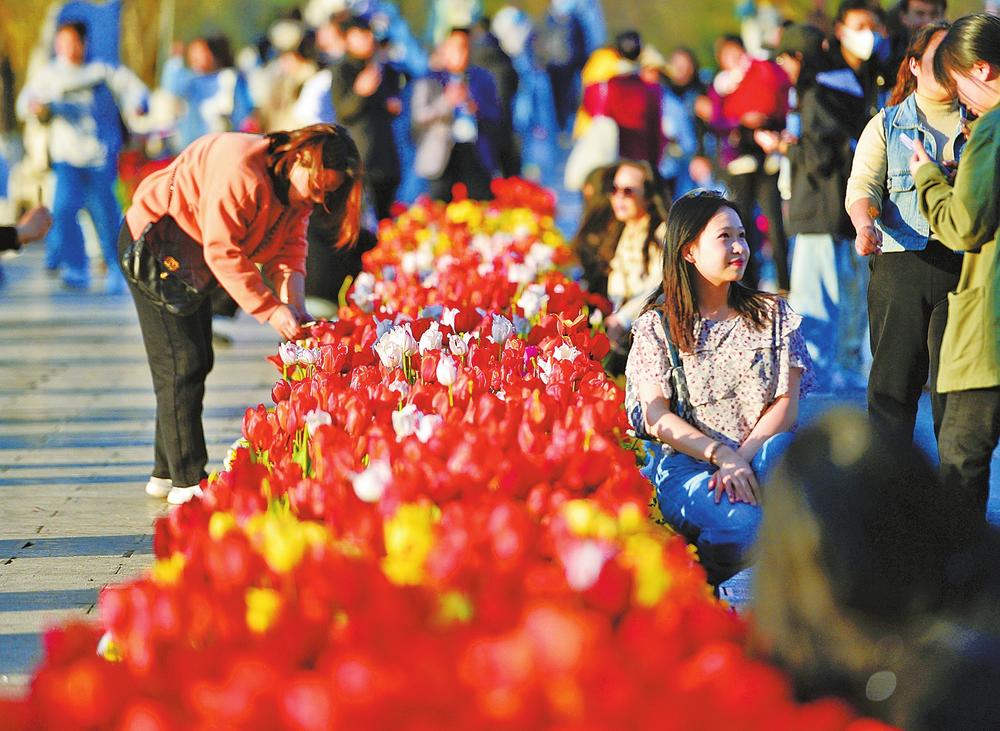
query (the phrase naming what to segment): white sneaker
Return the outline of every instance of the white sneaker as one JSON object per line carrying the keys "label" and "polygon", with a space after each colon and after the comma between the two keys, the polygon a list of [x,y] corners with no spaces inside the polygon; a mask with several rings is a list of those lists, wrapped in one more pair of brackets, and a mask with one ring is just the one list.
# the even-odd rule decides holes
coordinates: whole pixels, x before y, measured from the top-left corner
{"label": "white sneaker", "polygon": [[150,496],[161,499],[167,497],[172,489],[172,484],[170,479],[151,476],[145,487],[145,492]]}
{"label": "white sneaker", "polygon": [[199,485],[195,485],[188,487],[172,487],[167,496],[167,502],[172,505],[180,505],[188,502],[195,497],[202,497],[203,493]]}

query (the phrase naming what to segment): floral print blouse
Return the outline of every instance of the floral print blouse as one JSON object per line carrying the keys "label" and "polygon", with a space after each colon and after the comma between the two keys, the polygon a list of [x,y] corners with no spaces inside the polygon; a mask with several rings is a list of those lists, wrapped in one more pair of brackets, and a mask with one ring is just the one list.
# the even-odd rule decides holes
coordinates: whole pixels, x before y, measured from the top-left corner
{"label": "floral print blouse", "polygon": [[[790,368],[803,369],[799,387],[800,398],[813,389],[814,381],[811,361],[800,329],[801,317],[792,311],[783,299],[772,299],[770,322],[758,331],[743,317],[737,316],[721,321],[701,319],[696,326],[696,345],[692,353],[680,352],[691,401],[694,426],[708,436],[736,449],[746,439],[767,407],[779,397],[788,393]],[[661,312],[648,311],[637,319],[632,327],[633,341],[626,367],[626,409],[633,427],[640,436],[650,438],[644,427],[644,404],[639,400],[639,383],[657,382],[668,400],[672,393],[667,343]]]}

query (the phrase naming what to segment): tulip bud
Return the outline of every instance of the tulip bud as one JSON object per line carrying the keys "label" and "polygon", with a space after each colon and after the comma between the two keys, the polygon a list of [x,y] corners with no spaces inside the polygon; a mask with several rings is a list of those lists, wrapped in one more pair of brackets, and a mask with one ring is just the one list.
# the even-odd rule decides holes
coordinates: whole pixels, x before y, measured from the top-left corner
{"label": "tulip bud", "polygon": [[468,343],[469,339],[471,339],[471,334],[466,333],[461,335],[451,334],[449,336],[449,348],[452,354],[458,357],[465,356],[469,352]]}
{"label": "tulip bud", "polygon": [[297,344],[291,341],[282,343],[279,347],[279,355],[284,365],[292,365],[298,362],[299,352],[300,348]]}
{"label": "tulip bud", "polygon": [[447,387],[453,385],[457,378],[458,372],[457,364],[453,358],[447,355],[443,355],[439,361],[436,370],[436,375],[438,382],[442,385]]}
{"label": "tulip bud", "polygon": [[514,334],[514,327],[512,322],[502,315],[494,314],[492,323],[491,334],[492,341],[498,345],[502,345]]}

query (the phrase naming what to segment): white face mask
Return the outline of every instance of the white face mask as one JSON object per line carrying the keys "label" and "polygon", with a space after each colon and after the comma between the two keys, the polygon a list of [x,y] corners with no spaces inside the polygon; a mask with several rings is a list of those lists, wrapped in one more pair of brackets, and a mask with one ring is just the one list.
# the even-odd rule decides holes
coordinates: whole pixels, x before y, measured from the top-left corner
{"label": "white face mask", "polygon": [[864,61],[872,57],[876,41],[876,34],[870,29],[854,30],[842,25],[840,42],[842,47],[855,56]]}

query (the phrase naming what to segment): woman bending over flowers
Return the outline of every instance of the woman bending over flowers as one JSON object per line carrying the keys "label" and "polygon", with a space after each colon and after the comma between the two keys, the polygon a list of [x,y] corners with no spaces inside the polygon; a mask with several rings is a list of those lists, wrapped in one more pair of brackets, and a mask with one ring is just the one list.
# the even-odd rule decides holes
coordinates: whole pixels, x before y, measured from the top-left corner
{"label": "woman bending over flowers", "polygon": [[[714,193],[695,191],[675,201],[667,218],[661,295],[647,305],[632,327],[633,342],[626,367],[626,406],[633,428],[649,441],[651,455],[642,472],[652,481],[665,522],[696,545],[710,582],[717,585],[741,569],[761,517],[761,482],[788,443],[797,420],[799,398],[811,387],[811,363],[799,328],[800,319],[781,298],[750,289],[740,283],[750,255],[744,227],[734,203]],[[670,344],[676,345],[678,370],[671,366]],[[687,399],[677,399],[678,385],[686,381]]]}

